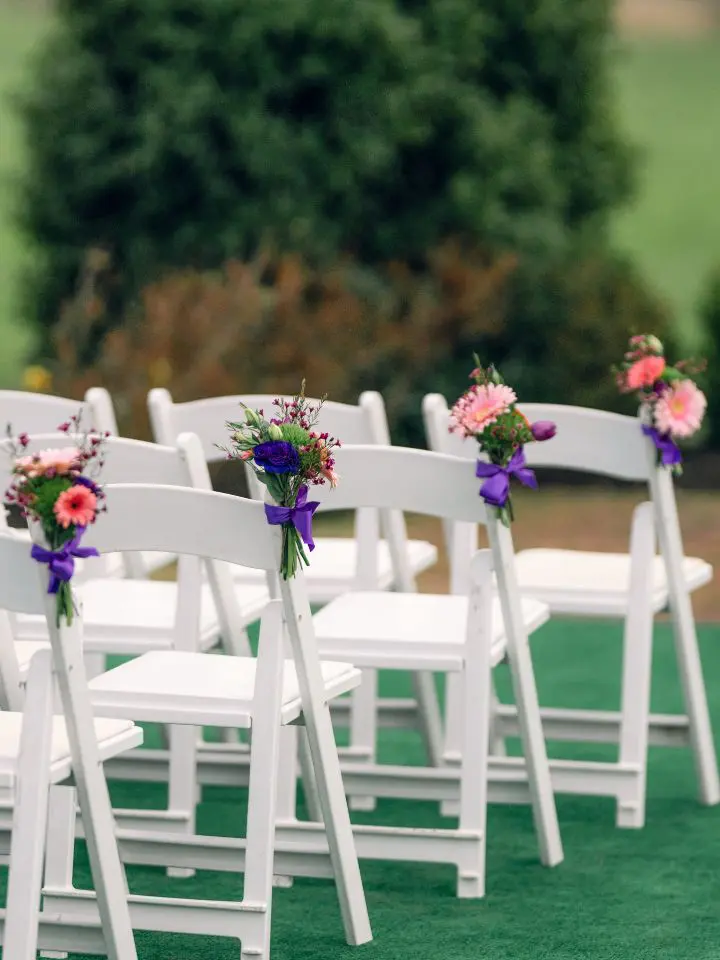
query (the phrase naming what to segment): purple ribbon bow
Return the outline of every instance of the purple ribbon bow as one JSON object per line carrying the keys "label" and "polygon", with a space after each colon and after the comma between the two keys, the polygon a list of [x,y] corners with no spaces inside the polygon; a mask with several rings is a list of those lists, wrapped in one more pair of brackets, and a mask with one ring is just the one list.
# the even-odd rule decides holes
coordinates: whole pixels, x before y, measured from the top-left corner
{"label": "purple ribbon bow", "polygon": [[75,562],[75,558],[82,559],[92,556],[99,556],[98,551],[93,547],[80,547],[79,543],[85,531],[86,527],[77,527],[74,537],[55,551],[47,550],[35,544],[31,547],[31,557],[39,562],[48,564],[49,570],[51,574],[48,589],[48,594],[56,594],[59,589],[61,582],[67,582],[73,577]]}
{"label": "purple ribbon bow", "polygon": [[480,494],[487,503],[500,508],[504,507],[508,500],[511,475],[519,480],[523,485],[533,488],[537,488],[537,481],[533,470],[527,467],[523,448],[519,447],[515,452],[506,467],[481,461],[477,461],[476,474],[477,478],[486,478],[480,490]]}
{"label": "purple ribbon bow", "polygon": [[682,463],[682,452],[668,434],[663,435],[654,427],[646,425],[642,425],[642,431],[646,436],[650,437],[661,456],[661,463],[666,466],[672,466]]}
{"label": "purple ribbon bow", "polygon": [[265,504],[265,511],[268,522],[272,525],[292,524],[300,535],[304,543],[309,547],[310,551],[314,550],[315,546],[312,535],[312,522],[313,514],[320,504],[316,501],[307,502],[308,489],[306,485],[301,485],[297,494],[295,506],[289,507]]}

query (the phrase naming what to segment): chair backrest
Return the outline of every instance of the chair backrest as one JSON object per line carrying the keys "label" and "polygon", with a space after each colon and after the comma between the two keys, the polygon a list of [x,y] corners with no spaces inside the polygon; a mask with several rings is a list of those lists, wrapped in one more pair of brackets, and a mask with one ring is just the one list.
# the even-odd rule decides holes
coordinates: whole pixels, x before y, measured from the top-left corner
{"label": "chair backrest", "polygon": [[[641,432],[637,418],[594,409],[554,404],[523,403],[520,408],[530,421],[551,420],[557,424],[557,433],[551,440],[525,445],[526,461],[533,467],[548,467],[588,473],[626,481],[649,482],[651,472],[647,454],[648,442]],[[428,394],[422,402],[427,442],[430,449],[476,460],[478,456],[477,443],[471,439],[465,439],[449,432],[449,409],[445,400],[440,394]]]}
{"label": "chair backrest", "polygon": [[[217,462],[225,457],[220,447],[229,444],[226,422],[242,421],[244,416],[241,404],[254,409],[261,409],[270,414],[275,396],[266,394],[236,395],[176,403],[167,389],[157,387],[148,393],[148,410],[155,440],[160,443],[173,444],[178,435],[187,431],[199,435],[207,462]],[[326,401],[317,428],[340,439],[343,446],[373,444],[390,445],[391,441],[383,397],[375,391],[362,392],[356,405]],[[391,532],[398,542],[406,541],[407,535],[403,517],[399,512],[364,509],[355,512],[355,532],[358,548],[354,586],[371,588],[377,580],[377,546],[381,531],[389,538]],[[247,473],[251,496],[261,498],[262,490],[255,481],[249,467]]]}
{"label": "chair backrest", "polygon": [[[508,632],[512,632],[515,641],[520,642],[525,632],[519,605],[519,593],[511,531],[499,522],[494,512],[487,509],[478,494],[478,485],[474,470],[465,458],[409,448],[368,446],[342,447],[337,454],[337,468],[342,480],[334,491],[324,487],[313,488],[310,498],[321,501],[320,512],[372,506],[376,508],[415,513],[469,526],[474,530],[480,525],[486,526],[501,607]],[[391,533],[389,545],[397,583],[402,590],[415,590],[415,584],[403,546]],[[468,594],[473,582],[471,572],[475,546],[467,541],[462,562],[457,554],[454,592]]]}
{"label": "chair backrest", "polygon": [[[557,424],[557,434],[550,440],[525,446],[526,461],[534,468],[550,467],[582,472],[628,482],[642,482],[648,485],[655,515],[655,526],[673,592],[679,594],[684,591],[679,565],[684,552],[672,477],[668,469],[658,465],[656,451],[651,441],[641,433],[640,419],[599,410],[558,404],[522,403],[521,408],[530,421],[551,420]],[[474,460],[478,457],[477,443],[448,433],[449,411],[444,397],[438,394],[429,394],[423,400],[423,412],[427,441],[430,448]],[[456,532],[445,527],[448,549],[453,550],[452,540]]]}
{"label": "chair backrest", "polygon": [[[210,490],[211,484],[199,439],[191,434],[182,434],[174,445],[168,446],[112,436],[107,438],[101,482],[107,484],[142,482],[155,485],[187,487]],[[246,652],[245,635],[232,581],[231,572],[227,565],[210,558],[205,561],[208,578],[218,611],[224,636],[230,648],[240,652]],[[182,560],[178,578],[182,592],[199,592],[200,568],[198,560]],[[62,434],[32,435],[26,451],[32,453],[48,447],[62,448],[74,445],[73,437]],[[12,463],[7,441],[0,441],[0,458],[6,453],[3,462],[7,476],[0,475],[8,483]],[[106,571],[103,564],[89,560],[86,569],[88,576],[102,576]],[[178,608],[176,620],[177,629],[183,635],[187,634],[183,610]]]}
{"label": "chair backrest", "polygon": [[83,401],[23,391],[0,390],[0,429],[3,433],[8,424],[15,433],[25,432],[29,434],[46,434],[56,432],[59,425],[81,412],[84,424],[97,430],[117,434],[117,423],[110,394],[104,388],[96,387],[87,391]]}

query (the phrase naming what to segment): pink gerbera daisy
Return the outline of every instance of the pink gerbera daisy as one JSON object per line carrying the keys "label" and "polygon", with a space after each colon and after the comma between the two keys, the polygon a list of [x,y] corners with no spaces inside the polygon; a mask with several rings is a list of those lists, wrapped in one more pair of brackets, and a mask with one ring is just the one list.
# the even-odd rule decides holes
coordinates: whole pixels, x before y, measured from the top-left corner
{"label": "pink gerbera daisy", "polygon": [[53,508],[55,516],[59,525],[64,528],[74,525],[84,528],[94,520],[97,507],[97,497],[93,491],[82,485],[74,485],[62,492],[57,499]]}
{"label": "pink gerbera daisy", "polygon": [[491,383],[472,387],[453,407],[450,418],[450,428],[451,432],[470,437],[481,433],[500,416],[506,412],[517,399],[514,390],[506,385]]}
{"label": "pink gerbera daisy", "polygon": [[654,405],[654,416],[656,428],[663,434],[669,434],[674,437],[689,437],[698,430],[702,422],[707,404],[706,397],[691,379],[674,382],[659,398]]}

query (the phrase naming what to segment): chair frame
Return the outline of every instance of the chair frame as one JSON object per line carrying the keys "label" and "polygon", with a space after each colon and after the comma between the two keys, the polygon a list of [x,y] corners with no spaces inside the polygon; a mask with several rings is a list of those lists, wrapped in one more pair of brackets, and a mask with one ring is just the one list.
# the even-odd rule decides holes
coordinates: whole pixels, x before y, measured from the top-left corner
{"label": "chair frame", "polygon": [[[169,834],[149,835],[120,827],[115,831],[123,863],[167,863],[181,869],[211,868],[245,873],[244,900],[229,902],[126,895],[133,929],[237,937],[241,942],[243,960],[268,958],[273,873],[284,861],[294,862],[292,850],[283,855],[275,842],[277,790],[281,777],[281,736],[280,689],[287,641],[293,653],[318,800],[327,826],[316,824],[324,844],[313,859],[313,876],[335,876],[348,944],[360,944],[372,938],[320,668],[310,624],[311,619],[301,575],[281,587],[282,600],[270,601],[262,621],[256,684],[261,693],[254,704],[247,837],[243,840]],[[86,542],[103,553],[148,550],[245,565],[255,564],[269,572],[277,569],[280,561],[280,530],[267,525],[261,504],[207,491],[157,485],[121,484],[106,486],[110,511],[86,534]],[[56,948],[58,922],[64,927],[63,948],[101,954],[106,951],[97,936],[102,906],[94,893],[73,889],[71,875],[58,882],[45,882],[40,944]],[[213,723],[213,712],[189,707],[166,719],[189,727]],[[197,622],[200,608],[196,598],[188,597],[184,613]],[[96,714],[107,715],[93,695],[91,683],[90,694]],[[248,537],[238,538],[228,531],[244,529]],[[226,721],[240,727],[248,724],[227,717]],[[128,952],[117,960],[131,960]],[[182,525],[172,518],[182,516]]]}
{"label": "chair frame", "polygon": [[[224,458],[218,444],[226,439],[223,424],[240,416],[242,404],[254,409],[270,409],[274,398],[266,394],[246,394],[175,403],[166,388],[155,388],[148,393],[148,409],[155,439],[164,444],[172,444],[180,432],[189,431],[199,435],[207,462],[216,462]],[[341,756],[354,761],[375,762],[375,733],[378,711],[394,725],[393,713],[401,713],[401,723],[406,720],[403,701],[378,704],[375,694],[377,679],[372,671],[365,670],[363,682],[351,697],[336,701],[331,709],[337,722],[344,721],[350,729],[349,746],[341,749]],[[361,444],[392,445],[383,398],[376,391],[365,391],[360,396],[357,405],[327,401],[323,406],[321,428],[341,439],[344,447]],[[356,575],[346,589],[364,590],[393,587],[379,582],[377,545],[382,535],[389,542],[391,536],[406,546],[407,532],[402,512],[362,508],[355,511],[355,537],[358,545]],[[427,674],[415,673],[412,677],[416,700],[422,703],[422,709],[415,713],[415,722],[419,723],[427,751],[436,765],[440,763],[443,747],[441,714],[432,680]],[[328,602],[337,592],[314,583],[311,565],[306,581],[312,602]],[[370,811],[375,807],[375,798],[349,796],[350,809]],[[248,468],[247,474],[251,495],[261,500],[264,493]],[[396,589],[407,589],[397,581],[393,584]],[[322,548],[322,537],[317,545]]]}
{"label": "chair frame", "polygon": [[[720,803],[720,781],[690,595],[681,568],[684,552],[671,471],[657,463],[656,447],[641,432],[639,419],[603,411],[562,405],[524,403],[523,412],[532,420],[553,420],[559,427],[553,440],[526,446],[526,459],[530,467],[554,467],[599,475],[623,481],[647,484],[651,499],[635,508],[631,525],[629,601],[624,623],[621,706],[619,712],[549,708],[541,710],[546,738],[570,742],[613,743],[619,746],[618,763],[587,763],[568,771],[566,761],[549,761],[557,792],[614,797],[617,803],[616,822],[619,827],[638,828],[644,826],[646,809],[647,746],[691,747],[697,776],[699,799],[704,806]],[[657,543],[665,566],[677,662],[685,709],[685,715],[651,714],[650,709],[652,653],[654,617],[651,570]],[[429,446],[475,460],[477,446],[450,435],[446,429],[448,406],[439,394],[425,396],[423,408]],[[456,691],[449,690],[446,718],[446,762],[457,762],[456,733],[460,708]],[[496,727],[499,737],[515,735],[517,729],[513,707],[502,705],[497,710]],[[450,550],[459,549],[469,530],[445,530]],[[601,610],[593,610],[588,616],[604,616]]]}

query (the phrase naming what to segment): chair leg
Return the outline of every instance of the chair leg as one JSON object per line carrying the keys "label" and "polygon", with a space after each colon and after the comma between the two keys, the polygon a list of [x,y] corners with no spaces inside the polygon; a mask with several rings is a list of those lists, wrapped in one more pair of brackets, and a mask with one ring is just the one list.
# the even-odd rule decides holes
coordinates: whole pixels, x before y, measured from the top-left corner
{"label": "chair leg", "polygon": [[490,696],[492,687],[488,640],[485,651],[475,650],[468,656],[463,675],[462,758],[460,771],[459,830],[480,833],[471,862],[462,864],[457,876],[457,896],[461,898],[482,898],[485,894],[485,870],[487,830],[488,759],[490,727]]}
{"label": "chair leg", "polygon": [[626,619],[624,635],[619,749],[619,761],[621,765],[631,765],[637,767],[637,777],[628,785],[626,794],[618,797],[616,809],[616,826],[623,828],[641,828],[645,825],[647,768],[651,685],[653,633],[653,617],[650,595],[651,584],[646,572],[651,569],[649,563],[645,571],[638,571],[638,578],[644,578],[644,589],[630,593],[631,599]]}
{"label": "chair leg", "polygon": [[328,704],[319,705],[314,704],[305,706],[305,716],[309,746],[328,843],[344,923],[347,943],[356,945],[370,941],[372,935],[350,820]]}
{"label": "chair leg", "polygon": [[413,686],[418,708],[418,718],[420,726],[420,731],[423,738],[429,765],[435,767],[443,766],[443,729],[442,718],[433,673],[426,671],[413,673]]}
{"label": "chair leg", "polygon": [[[251,930],[245,930],[242,939],[241,960],[269,960],[272,904],[272,892],[276,825],[278,817],[278,790],[282,773],[283,754],[282,741],[294,745],[296,738],[283,736],[281,725],[281,700],[284,669],[282,612],[278,601],[272,601],[263,615],[259,641],[250,751],[250,768],[246,838],[245,875],[243,901],[262,907]],[[297,759],[293,749],[292,768],[295,775]]]}
{"label": "chair leg", "polygon": [[296,725],[282,727],[280,734],[280,750],[279,773],[277,799],[277,818],[279,822],[297,820],[297,782],[299,735],[299,729]]}
{"label": "chair leg", "polygon": [[678,591],[671,608],[676,654],[686,713],[689,720],[689,732],[698,782],[699,798],[702,804],[710,806],[720,803],[720,781],[716,751],[710,718],[692,607],[686,591]]}
{"label": "chair leg", "polygon": [[[71,786],[50,786],[45,862],[45,874],[44,885],[56,889],[70,889],[73,885],[73,874],[76,810],[76,792]],[[65,952],[45,951],[40,954],[46,960],[64,960],[69,955]]]}
{"label": "chair leg", "polygon": [[309,819],[313,822],[323,823],[323,816],[318,791],[307,734],[305,728],[300,728],[299,749],[299,755],[302,779]]}
{"label": "chair leg", "polygon": [[[186,817],[186,832],[191,835],[195,833],[196,803],[198,798],[197,777],[197,731],[196,727],[172,725],[169,729],[170,750],[169,763],[168,808],[173,811],[181,811]],[[195,875],[195,871],[189,868],[167,867],[167,877],[180,878],[188,878]]]}
{"label": "chair leg", "polygon": [[[444,765],[454,767],[461,763],[463,727],[463,674],[455,673],[447,676],[445,700],[445,746]],[[493,683],[490,696],[490,712],[489,751],[492,756],[506,756],[505,740],[496,731],[498,700]],[[441,801],[441,815],[447,817],[457,817],[459,813],[459,804],[457,800]]]}
{"label": "chair leg", "polygon": [[36,960],[43,868],[47,831],[53,699],[49,652],[36,655],[31,664],[25,700],[17,781],[14,800],[3,953],[9,960]]}
{"label": "chair leg", "polygon": [[[377,670],[365,668],[362,672],[362,684],[351,692],[350,721],[350,746],[361,749],[368,763],[374,763],[376,758],[378,694],[377,688],[378,680]],[[361,811],[373,811],[376,807],[376,798],[364,796],[348,796],[349,809]]]}

